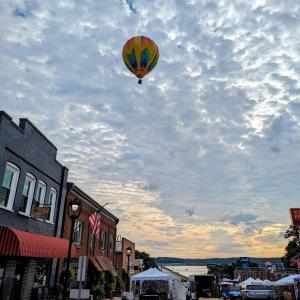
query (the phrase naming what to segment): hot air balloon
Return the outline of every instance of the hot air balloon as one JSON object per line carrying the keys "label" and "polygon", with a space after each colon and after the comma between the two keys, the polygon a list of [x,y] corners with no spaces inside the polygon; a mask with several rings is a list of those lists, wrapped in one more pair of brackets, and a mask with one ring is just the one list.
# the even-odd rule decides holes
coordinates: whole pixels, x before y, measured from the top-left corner
{"label": "hot air balloon", "polygon": [[135,76],[139,78],[138,83],[141,84],[142,82],[142,78],[149,73],[150,73],[157,63],[159,58],[159,51],[157,46],[154,41],[147,37],[143,36],[135,36],[127,41],[124,46],[122,54],[124,62],[127,67]]}

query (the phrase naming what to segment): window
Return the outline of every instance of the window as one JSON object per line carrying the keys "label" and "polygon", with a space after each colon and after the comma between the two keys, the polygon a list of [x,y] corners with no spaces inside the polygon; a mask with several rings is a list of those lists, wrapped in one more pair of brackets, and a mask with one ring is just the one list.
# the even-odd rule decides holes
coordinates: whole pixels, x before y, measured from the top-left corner
{"label": "window", "polygon": [[113,252],[113,236],[114,235],[110,234],[109,243],[109,253],[112,254]]}
{"label": "window", "polygon": [[79,221],[80,220],[75,220],[74,229],[73,237],[73,241],[76,246],[80,246],[82,245],[83,231],[83,222]]}
{"label": "window", "polygon": [[101,230],[100,243],[100,249],[103,250],[106,248],[106,232],[102,231]]}
{"label": "window", "polygon": [[89,243],[89,252],[90,256],[94,256],[95,252],[95,240],[96,242],[95,236],[94,234],[90,234]]}
{"label": "window", "polygon": [[48,200],[46,204],[50,207],[49,215],[48,219],[51,223],[52,222],[54,221],[54,217],[56,201],[57,193],[55,189],[53,188],[50,189],[50,194]]}
{"label": "window", "polygon": [[35,195],[35,200],[37,203],[38,204],[44,204],[45,195],[46,191],[46,185],[43,181],[39,181],[37,187]]}
{"label": "window", "polygon": [[0,189],[0,206],[5,207],[9,209],[12,209],[18,182],[19,174],[19,168],[13,164],[8,162],[6,165],[5,171]]}
{"label": "window", "polygon": [[22,201],[20,209],[20,212],[22,212],[26,214],[26,215],[30,215],[31,208],[34,191],[36,180],[34,176],[28,173],[27,172],[23,188],[22,195]]}

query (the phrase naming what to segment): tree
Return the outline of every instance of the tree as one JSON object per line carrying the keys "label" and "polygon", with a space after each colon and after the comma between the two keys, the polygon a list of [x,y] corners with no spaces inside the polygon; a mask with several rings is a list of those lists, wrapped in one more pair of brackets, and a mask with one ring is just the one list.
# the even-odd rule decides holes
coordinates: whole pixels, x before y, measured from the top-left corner
{"label": "tree", "polygon": [[143,269],[146,270],[154,266],[155,264],[154,258],[150,257],[150,254],[147,253],[143,251],[144,252],[141,252],[137,250],[135,250],[135,258],[138,259],[143,259]]}
{"label": "tree", "polygon": [[234,277],[234,268],[233,264],[222,264],[218,265],[208,265],[208,274],[214,275],[217,279],[228,278],[233,279]]}
{"label": "tree", "polygon": [[[212,265],[208,265],[208,274],[210,274],[215,275],[217,279],[227,278],[232,279],[234,279],[234,272],[236,268],[241,268],[243,267],[243,263],[241,259],[237,259],[237,261],[233,263],[229,264]],[[250,260],[248,264],[249,268],[258,268],[259,266],[257,263],[253,262]]]}
{"label": "tree", "polygon": [[296,267],[295,264],[295,258],[297,258],[300,254],[300,228],[291,225],[284,235],[284,238],[289,240],[287,245],[285,249],[285,254],[282,259],[283,263],[284,261],[285,267]]}

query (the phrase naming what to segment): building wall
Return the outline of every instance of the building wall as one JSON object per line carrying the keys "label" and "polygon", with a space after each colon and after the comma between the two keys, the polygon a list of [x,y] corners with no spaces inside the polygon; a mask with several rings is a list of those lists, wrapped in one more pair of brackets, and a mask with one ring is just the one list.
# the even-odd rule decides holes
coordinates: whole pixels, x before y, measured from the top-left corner
{"label": "building wall", "polygon": [[[117,226],[118,219],[107,216],[103,211],[100,214],[100,235],[103,230],[109,234],[111,234],[113,238],[112,247],[111,253],[108,248],[108,243],[106,243],[106,247],[104,251],[100,250],[100,238],[95,238],[95,245],[93,253],[91,253],[89,244],[90,240],[90,229],[89,218],[92,214],[100,209],[101,205],[93,200],[89,196],[85,197],[80,191],[77,187],[72,186],[72,184],[69,184],[69,192],[67,193],[65,207],[65,217],[63,226],[62,237],[68,239],[70,238],[71,228],[71,221],[67,213],[68,203],[75,198],[81,200],[82,206],[81,212],[78,219],[80,221],[84,224],[83,228],[82,239],[82,244],[79,246],[75,246],[76,252],[76,257],[78,258],[81,256],[87,256],[88,260],[90,256],[94,257],[99,256],[103,256],[108,257],[114,266],[115,262],[115,242],[116,238]],[[59,274],[58,278],[60,278],[60,275],[64,267],[62,259],[59,265]],[[88,275],[88,269],[87,272]]]}
{"label": "building wall", "polygon": [[[56,159],[57,149],[28,119],[20,119],[19,125],[15,124],[10,116],[4,112],[0,112],[0,183],[1,185],[7,162],[12,162],[20,169],[20,173],[15,197],[13,205],[12,211],[7,210],[0,207],[0,226],[10,226],[20,230],[41,234],[52,236],[58,236],[56,223],[59,218],[61,201],[59,200],[64,197],[63,192],[66,185],[68,170],[61,165]],[[38,220],[25,216],[19,214],[22,198],[22,192],[25,179],[27,173],[31,173],[37,178],[35,179],[44,181],[47,185],[45,199],[49,199],[50,189],[52,186],[57,192],[57,196],[54,219],[53,223]]]}
{"label": "building wall", "polygon": [[[118,276],[121,278],[123,276],[123,272],[127,273],[128,263],[128,259],[127,255],[126,250],[128,247],[131,247],[132,251],[131,255],[129,258],[130,262],[134,263],[135,259],[135,243],[125,238],[122,238],[122,253],[119,253],[118,256]],[[133,266],[131,269],[130,267],[130,272],[132,272]]]}
{"label": "building wall", "polygon": [[[81,213],[78,220],[84,223],[82,243],[81,247],[76,247],[76,256],[88,256],[88,252],[90,232],[89,217],[97,210],[83,198],[81,198],[82,206]],[[113,263],[115,256],[115,245],[116,233],[117,229],[116,226],[116,222],[101,212],[100,223],[100,234],[102,230],[103,230],[109,234],[112,234],[113,238],[112,252],[109,254],[108,244],[105,251],[100,250],[100,240],[98,237],[95,242],[95,249],[94,256],[98,256],[102,255],[110,258]],[[65,213],[64,229],[62,235],[63,238],[69,239],[70,235],[71,227],[71,221],[69,217],[68,219],[67,211]],[[68,204],[68,202],[78,197],[71,192],[67,195],[66,199],[65,210],[67,210]],[[99,204],[99,208],[101,207]]]}

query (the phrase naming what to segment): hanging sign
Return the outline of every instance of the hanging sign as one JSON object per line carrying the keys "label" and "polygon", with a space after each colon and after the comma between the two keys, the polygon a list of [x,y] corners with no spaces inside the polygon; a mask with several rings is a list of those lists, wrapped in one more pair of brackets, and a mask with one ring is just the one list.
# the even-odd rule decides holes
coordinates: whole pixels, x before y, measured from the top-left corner
{"label": "hanging sign", "polygon": [[300,228],[300,208],[290,208],[290,213],[292,225],[297,227]]}

